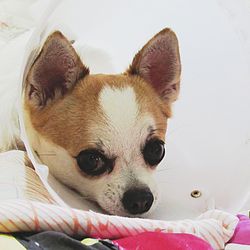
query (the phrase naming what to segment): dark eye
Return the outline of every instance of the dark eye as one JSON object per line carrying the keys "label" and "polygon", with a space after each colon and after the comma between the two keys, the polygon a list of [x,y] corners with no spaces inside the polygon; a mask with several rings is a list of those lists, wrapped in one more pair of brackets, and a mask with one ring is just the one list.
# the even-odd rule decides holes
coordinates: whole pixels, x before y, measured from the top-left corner
{"label": "dark eye", "polygon": [[152,166],[157,165],[163,158],[165,154],[164,142],[158,139],[150,139],[146,144],[142,152],[145,162]]}
{"label": "dark eye", "polygon": [[107,157],[97,150],[93,149],[86,149],[88,150],[81,151],[76,158],[79,168],[85,173],[89,175],[96,176],[100,175],[106,172],[111,172],[113,168],[113,160],[107,158]]}

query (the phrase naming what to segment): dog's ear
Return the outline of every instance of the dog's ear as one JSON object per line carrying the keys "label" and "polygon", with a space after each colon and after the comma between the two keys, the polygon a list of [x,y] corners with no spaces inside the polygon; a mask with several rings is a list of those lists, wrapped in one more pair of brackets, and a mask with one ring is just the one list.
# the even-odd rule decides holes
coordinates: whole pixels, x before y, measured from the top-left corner
{"label": "dog's ear", "polygon": [[166,28],[154,36],[135,56],[132,63],[128,69],[127,73],[134,75],[138,75],[151,85],[164,102],[168,105],[177,99],[179,93],[180,83],[181,65],[179,53],[178,41],[176,36],[174,32]]}
{"label": "dog's ear", "polygon": [[50,35],[45,42],[40,53],[31,67],[26,79],[26,96],[32,105],[40,108],[44,107],[47,103],[61,97],[73,88],[79,79],[82,78],[89,73],[89,69],[84,66],[76,52],[69,41],[65,38],[61,32],[56,31]]}

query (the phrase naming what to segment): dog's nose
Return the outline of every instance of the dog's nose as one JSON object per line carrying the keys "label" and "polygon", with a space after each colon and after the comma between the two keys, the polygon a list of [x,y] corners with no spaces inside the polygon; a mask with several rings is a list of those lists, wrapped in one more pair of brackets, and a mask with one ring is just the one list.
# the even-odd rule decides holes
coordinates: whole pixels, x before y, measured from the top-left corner
{"label": "dog's nose", "polygon": [[147,212],[151,207],[154,200],[153,194],[151,192],[148,188],[146,189],[131,189],[125,192],[123,196],[122,201],[124,208],[131,214],[141,214]]}

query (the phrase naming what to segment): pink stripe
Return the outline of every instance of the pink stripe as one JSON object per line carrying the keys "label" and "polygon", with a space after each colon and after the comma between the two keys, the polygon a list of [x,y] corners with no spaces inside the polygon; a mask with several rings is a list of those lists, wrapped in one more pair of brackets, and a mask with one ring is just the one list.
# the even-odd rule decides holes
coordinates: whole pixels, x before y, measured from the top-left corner
{"label": "pink stripe", "polygon": [[[35,206],[34,207],[31,201],[30,203],[31,207],[34,213],[34,223],[36,224],[36,228],[39,227],[39,228],[40,229],[35,231],[40,231],[41,228],[43,230],[44,229],[41,224],[42,222],[46,224],[47,224],[48,228],[53,231],[55,231],[55,230],[49,223],[46,219],[42,217],[40,222],[38,219],[40,217],[38,216],[39,208],[37,210]],[[45,228],[46,230],[48,229],[46,228]]]}
{"label": "pink stripe", "polygon": [[[44,213],[54,222],[56,226],[60,228],[61,232],[67,233],[66,232],[64,229],[60,224],[60,223],[57,222],[54,218],[49,215],[51,214],[48,214],[47,209],[50,210],[51,213],[51,209],[48,207],[45,208],[45,209],[41,207],[40,206],[40,211],[44,211],[42,212]],[[44,219],[46,218],[41,218]]]}
{"label": "pink stripe", "polygon": [[[217,244],[219,250],[220,248],[221,250],[221,246],[222,247],[220,243],[217,239],[212,233],[208,232],[208,233],[213,239],[216,244]],[[223,243],[224,245],[224,240]]]}
{"label": "pink stripe", "polygon": [[[22,231],[20,227],[18,226],[17,225],[12,219],[15,219],[13,217],[17,217],[15,218],[18,218],[22,223],[23,221],[20,217],[16,215],[10,210],[7,211],[11,213],[15,216],[12,216],[12,217],[12,218],[7,218],[5,214],[4,215],[4,211],[0,211],[0,212],[3,216],[4,217],[5,217],[7,221],[11,222],[17,229],[18,231]],[[25,225],[27,225],[26,222]],[[28,228],[30,228],[29,225]]]}
{"label": "pink stripe", "polygon": [[[207,226],[209,226],[214,230],[216,231],[219,236],[223,239],[223,237],[224,239],[223,234],[221,230],[217,230],[219,229],[213,224],[209,221],[207,221],[206,227],[204,224],[203,227],[207,228]],[[206,230],[211,231],[209,229]]]}
{"label": "pink stripe", "polygon": [[[42,220],[40,222],[41,227],[42,231],[45,230],[47,230],[56,231],[54,227],[44,218],[42,218]],[[44,228],[41,224],[44,223],[48,226]]]}
{"label": "pink stripe", "polygon": [[104,216],[100,215],[97,215],[96,213],[96,217],[98,221],[98,228],[102,231],[104,230],[110,234],[108,235],[114,235],[109,229],[109,225],[113,225],[113,226],[116,231],[118,235],[116,236],[117,238],[119,234],[121,237],[122,235],[120,231],[116,225],[112,222],[110,221],[112,220],[107,220],[106,216],[105,218],[105,222],[104,223],[100,222],[102,221],[102,217]]}
{"label": "pink stripe", "polygon": [[76,214],[74,210],[75,209],[70,209],[71,215],[72,213],[74,227],[73,230],[73,234],[76,235],[77,235],[79,230],[80,224]]}
{"label": "pink stripe", "polygon": [[[208,231],[207,231],[206,227],[205,229],[206,233],[210,235],[213,240],[216,244],[217,245],[217,249],[221,249],[221,245],[218,241],[216,237]],[[211,241],[209,240],[205,237],[205,238],[207,241],[208,242],[211,244]],[[200,225],[201,229],[202,227],[204,231],[204,227]],[[200,234],[204,236],[201,232]]]}
{"label": "pink stripe", "polygon": [[128,218],[126,218],[126,224],[130,225],[128,226],[130,227],[126,229],[129,231],[129,235],[135,235],[133,231],[132,233],[132,230],[136,232],[136,234],[137,234],[141,233],[137,230],[137,228],[133,226],[135,225],[131,225]]}
{"label": "pink stripe", "polygon": [[[121,222],[119,218],[115,218],[119,221],[120,224],[127,233],[127,235],[130,235],[130,232],[125,225]],[[123,236],[125,236],[124,234]]]}
{"label": "pink stripe", "polygon": [[78,218],[78,216],[83,217],[85,220],[86,221],[86,225],[87,225],[86,214],[85,212],[76,210],[74,209],[69,208],[68,211],[72,213],[73,217],[74,226],[74,230],[73,231],[75,235],[78,235],[79,229],[80,228],[85,236],[88,235],[87,228],[84,228],[80,222]]}
{"label": "pink stripe", "polygon": [[140,225],[140,227],[144,232],[151,231],[155,231],[156,230],[154,226],[152,224],[152,230],[151,230],[148,228],[146,228],[142,225]]}
{"label": "pink stripe", "polygon": [[33,212],[34,217],[33,220],[35,227],[35,231],[40,231],[40,224],[38,215],[36,209],[33,204],[32,202],[29,202],[30,207]]}
{"label": "pink stripe", "polygon": [[110,225],[113,226],[118,233],[119,234],[119,238],[123,236],[123,235],[119,229],[114,223],[110,222]]}
{"label": "pink stripe", "polygon": [[14,225],[14,228],[15,226],[17,230],[14,231],[20,231],[18,232],[23,231],[18,225],[17,227],[17,224],[13,221],[11,220],[13,219],[8,219],[9,222]]}
{"label": "pink stripe", "polygon": [[[87,223],[87,228],[86,230],[88,235],[91,236],[97,236],[102,237],[103,234],[99,231],[99,230],[94,224],[93,222],[92,224],[91,216],[87,215],[86,219]],[[97,232],[93,234],[93,232],[91,235],[91,230],[92,228]]]}
{"label": "pink stripe", "polygon": [[[203,234],[204,233],[199,232],[200,235],[203,239],[211,244],[212,244],[211,241],[207,238],[208,237]],[[219,247],[219,249],[220,249],[220,248]]]}
{"label": "pink stripe", "polygon": [[64,219],[60,214],[60,212],[62,212],[66,214],[66,212],[64,211],[57,211],[55,212],[51,207],[47,206],[50,211],[54,214],[55,214],[62,220],[65,225],[67,225],[68,228],[72,231],[73,231],[73,229],[69,223],[65,220]]}
{"label": "pink stripe", "polygon": [[[26,216],[31,220],[33,220],[32,217],[31,217],[26,213],[24,211],[22,206],[21,208],[20,205],[16,205],[14,208],[13,204],[9,204],[8,207],[9,208],[10,206],[12,210],[13,209],[19,211],[19,212],[22,211],[22,213],[26,214],[24,215]],[[26,221],[19,216],[18,216],[13,212],[13,213],[21,222],[27,226],[27,229],[28,227],[31,232],[33,229],[33,228],[29,226],[31,225],[27,224],[31,222],[30,221],[27,223]]]}

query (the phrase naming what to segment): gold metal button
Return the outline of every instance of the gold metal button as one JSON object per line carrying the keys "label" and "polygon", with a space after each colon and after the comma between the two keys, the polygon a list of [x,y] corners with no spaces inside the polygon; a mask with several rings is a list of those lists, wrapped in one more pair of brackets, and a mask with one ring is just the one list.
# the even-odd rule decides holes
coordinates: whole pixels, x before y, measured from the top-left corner
{"label": "gold metal button", "polygon": [[191,197],[196,198],[197,198],[201,197],[202,193],[198,190],[193,190],[191,193]]}

